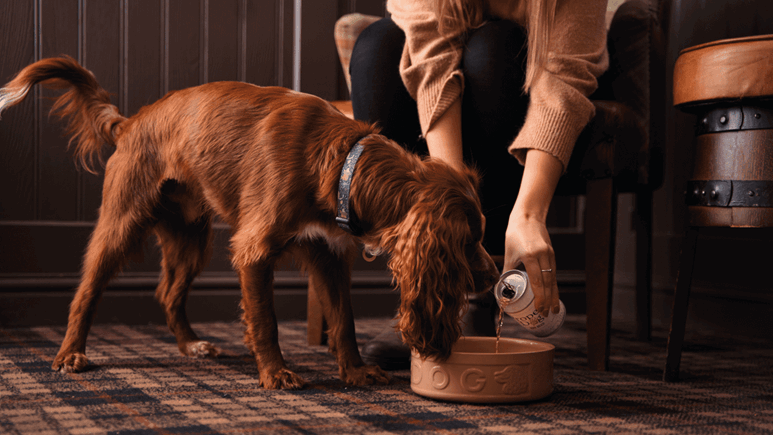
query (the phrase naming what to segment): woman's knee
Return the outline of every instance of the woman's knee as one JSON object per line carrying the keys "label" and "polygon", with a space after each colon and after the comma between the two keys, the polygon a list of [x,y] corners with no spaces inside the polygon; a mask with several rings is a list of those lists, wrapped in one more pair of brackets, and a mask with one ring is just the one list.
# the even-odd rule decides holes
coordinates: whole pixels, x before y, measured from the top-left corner
{"label": "woman's knee", "polygon": [[497,20],[488,22],[470,34],[463,55],[463,68],[465,79],[465,91],[463,101],[463,113],[465,137],[494,142],[497,149],[504,146],[512,140],[518,132],[528,106],[528,97],[523,92],[524,74],[527,47],[525,30],[515,22],[507,20]]}
{"label": "woman's knee", "polygon": [[350,72],[356,71],[359,67],[365,67],[366,69],[379,68],[383,65],[391,65],[396,67],[399,63],[405,41],[405,36],[402,30],[389,18],[384,18],[373,23],[367,27],[361,32],[356,41],[352,51],[350,67]]}
{"label": "woman's knee", "polygon": [[384,123],[385,110],[389,110],[389,105],[395,94],[406,92],[399,71],[399,65],[405,40],[404,32],[389,18],[385,18],[371,24],[362,31],[353,48],[350,64],[350,71],[352,90],[352,100],[356,117],[373,122],[378,121]]}
{"label": "woman's knee", "polygon": [[399,67],[405,41],[405,34],[390,18],[385,18],[372,24],[362,31],[354,46],[350,66],[352,90],[352,105],[355,118],[380,125],[384,135],[411,148],[421,133],[416,105],[406,89],[400,76]]}
{"label": "woman's knee", "polygon": [[527,37],[525,29],[515,22],[508,20],[493,20],[472,31],[468,38],[463,54],[463,65],[465,77],[474,80],[478,79],[487,81],[491,78],[506,74],[510,80],[518,80],[523,81],[527,50]]}

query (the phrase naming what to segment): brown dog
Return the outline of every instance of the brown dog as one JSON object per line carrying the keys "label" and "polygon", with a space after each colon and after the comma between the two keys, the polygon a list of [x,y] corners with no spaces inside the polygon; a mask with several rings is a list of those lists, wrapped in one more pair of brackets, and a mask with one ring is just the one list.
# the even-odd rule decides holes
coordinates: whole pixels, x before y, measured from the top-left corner
{"label": "brown dog", "polygon": [[[316,97],[276,87],[262,87],[236,82],[218,82],[173,92],[128,119],[122,116],[91,73],[67,57],[41,60],[23,69],[0,93],[0,111],[23,100],[34,83],[70,90],[57,99],[53,110],[70,119],[69,130],[75,144],[74,154],[90,172],[104,142],[117,148],[106,164],[100,215],[84,258],[82,280],[72,303],[66,336],[52,367],[61,371],[80,371],[86,366],[85,343],[100,295],[112,277],[151,231],[156,234],[163,255],[161,280],[156,294],[183,355],[214,356],[220,352],[208,342],[200,341],[189,325],[183,306],[192,281],[208,260],[213,215],[217,214],[232,228],[232,263],[240,278],[246,345],[255,356],[264,388],[300,388],[304,380],[288,369],[279,348],[272,293],[273,268],[281,253],[288,251],[301,263],[317,289],[329,330],[331,352],[336,356],[342,381],[356,385],[388,382],[388,376],[377,367],[364,365],[358,351],[349,296],[351,266],[358,241],[370,250],[390,253],[389,265],[401,294],[399,328],[406,343],[424,357],[446,359],[461,330],[459,323],[468,292],[486,291],[497,277],[496,267],[481,245],[484,223],[477,194],[477,176],[470,170],[460,172],[441,162],[420,159],[379,134],[373,126],[346,118],[328,103]],[[339,184],[350,187],[348,202],[352,221],[362,232],[355,236],[336,226]],[[357,141],[364,148],[354,170],[341,171],[350,152]]]}

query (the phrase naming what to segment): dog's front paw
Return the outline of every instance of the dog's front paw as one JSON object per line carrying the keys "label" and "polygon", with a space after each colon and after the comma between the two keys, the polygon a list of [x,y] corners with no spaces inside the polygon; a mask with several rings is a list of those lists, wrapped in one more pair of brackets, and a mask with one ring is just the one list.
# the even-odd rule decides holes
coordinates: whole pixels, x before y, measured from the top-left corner
{"label": "dog's front paw", "polygon": [[187,343],[184,347],[183,354],[194,357],[203,358],[215,358],[220,355],[221,351],[216,347],[210,343],[206,341],[195,341]]}
{"label": "dog's front paw", "polygon": [[75,352],[73,353],[57,355],[52,365],[53,370],[65,373],[74,373],[81,372],[88,366],[88,360],[84,354],[79,352]]}
{"label": "dog's front paw", "polygon": [[376,384],[385,385],[390,382],[390,376],[383,370],[379,367],[374,365],[362,365],[364,366],[350,368],[340,371],[341,379],[349,385],[359,386],[372,385]]}
{"label": "dog's front paw", "polygon": [[260,378],[262,387],[266,389],[300,389],[305,387],[306,383],[302,378],[293,372],[287,369],[281,369],[273,373],[261,373]]}

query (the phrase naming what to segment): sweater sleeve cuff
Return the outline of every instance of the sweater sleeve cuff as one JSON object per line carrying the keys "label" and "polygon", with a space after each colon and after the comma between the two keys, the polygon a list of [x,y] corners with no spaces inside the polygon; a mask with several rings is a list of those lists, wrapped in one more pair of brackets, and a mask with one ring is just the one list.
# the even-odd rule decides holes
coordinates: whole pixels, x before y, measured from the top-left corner
{"label": "sweater sleeve cuff", "polygon": [[530,149],[538,149],[546,152],[557,158],[563,165],[565,172],[573,149],[577,139],[587,123],[580,117],[549,106],[540,106],[532,105],[528,112],[523,126],[513,143],[509,146],[508,151],[519,160],[520,164],[525,164],[526,152]]}
{"label": "sweater sleeve cuff", "polygon": [[423,90],[418,96],[417,101],[420,125],[424,136],[432,126],[461,95],[463,93],[464,79],[461,70],[455,70],[444,80],[435,82],[427,86]]}

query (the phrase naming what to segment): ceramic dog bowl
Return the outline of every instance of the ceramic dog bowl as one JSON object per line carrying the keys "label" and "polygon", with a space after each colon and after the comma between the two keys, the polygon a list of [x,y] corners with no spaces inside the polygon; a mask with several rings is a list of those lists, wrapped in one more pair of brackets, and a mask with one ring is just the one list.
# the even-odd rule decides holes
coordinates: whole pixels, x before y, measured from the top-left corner
{"label": "ceramic dog bowl", "polygon": [[417,394],[435,399],[459,402],[488,403],[516,402],[536,400],[547,396],[553,391],[553,369],[554,345],[536,341],[511,338],[500,338],[499,353],[495,353],[496,337],[462,337],[454,346],[450,358],[442,363],[430,359],[422,360],[414,351],[411,361],[411,388]]}

